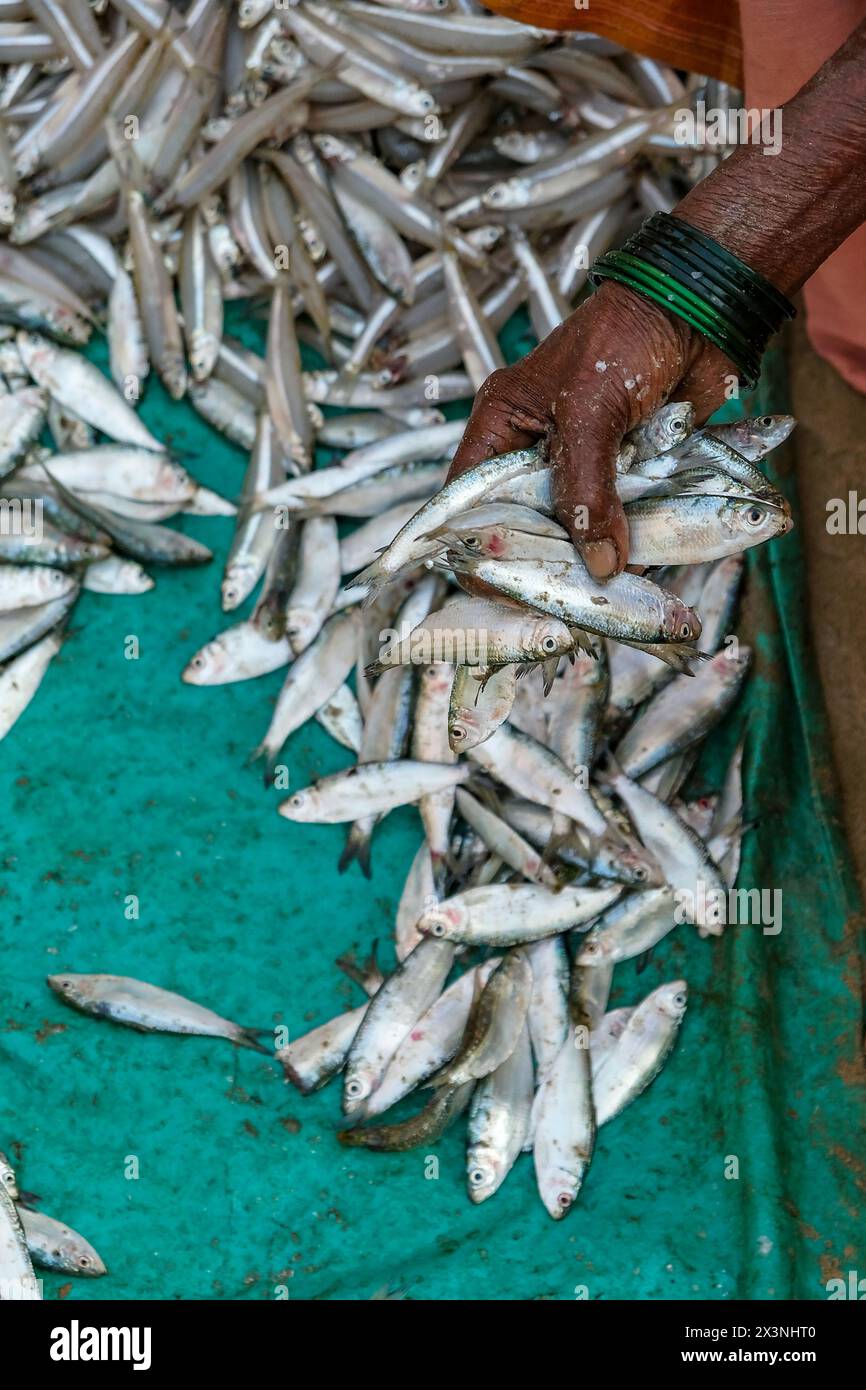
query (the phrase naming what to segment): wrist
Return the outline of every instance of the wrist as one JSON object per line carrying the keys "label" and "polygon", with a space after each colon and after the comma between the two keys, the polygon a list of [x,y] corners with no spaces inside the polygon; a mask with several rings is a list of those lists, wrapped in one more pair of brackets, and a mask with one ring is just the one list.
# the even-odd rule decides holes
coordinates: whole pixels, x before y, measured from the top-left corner
{"label": "wrist", "polygon": [[795,215],[788,207],[785,192],[781,190],[771,209],[767,207],[763,190],[747,181],[737,189],[737,197],[733,197],[727,181],[714,183],[711,176],[689,194],[671,213],[674,217],[687,222],[714,239],[764,277],[788,297],[796,293],[811,273],[811,267],[804,266],[792,258],[789,240],[785,233],[786,218]]}

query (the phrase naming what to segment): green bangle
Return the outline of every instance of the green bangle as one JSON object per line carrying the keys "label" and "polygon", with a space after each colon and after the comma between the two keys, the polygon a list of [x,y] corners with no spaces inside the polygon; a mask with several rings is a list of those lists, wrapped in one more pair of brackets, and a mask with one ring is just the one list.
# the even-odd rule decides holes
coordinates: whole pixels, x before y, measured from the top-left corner
{"label": "green bangle", "polygon": [[739,288],[725,284],[723,278],[714,267],[698,264],[689,251],[673,250],[665,244],[644,243],[640,257],[670,275],[697,293],[700,286],[700,294],[720,312],[733,321],[746,339],[754,343],[762,342],[765,335],[765,323],[747,295]]}
{"label": "green bangle", "polygon": [[688,323],[727,355],[749,388],[755,385],[760,371],[760,360],[769,339],[796,310],[774,285],[724,247],[686,221],[666,213],[656,213],[617,251],[609,251],[595,262],[588,277],[596,287],[602,279],[612,279],[655,302]]}
{"label": "green bangle", "polygon": [[752,346],[737,326],[729,322],[726,316],[716,305],[712,304],[663,270],[625,252],[612,253],[620,265],[624,263],[639,280],[660,286],[669,294],[671,302],[687,310],[694,321],[694,325],[724,333],[730,337],[740,351],[748,352]]}
{"label": "green bangle", "polygon": [[602,279],[613,279],[652,300],[684,320],[721,350],[734,364],[750,390],[760,375],[760,354],[725,317],[670,277],[626,253],[609,252],[595,263],[590,278],[596,284]]}

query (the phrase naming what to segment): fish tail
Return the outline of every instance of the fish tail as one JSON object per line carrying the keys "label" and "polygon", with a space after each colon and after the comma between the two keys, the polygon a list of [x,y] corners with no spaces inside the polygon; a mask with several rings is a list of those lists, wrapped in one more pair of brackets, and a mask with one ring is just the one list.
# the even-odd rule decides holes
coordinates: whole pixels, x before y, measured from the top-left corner
{"label": "fish tail", "polygon": [[386,576],[382,574],[380,567],[381,556],[378,556],[372,563],[362,570],[351,579],[347,587],[351,588],[358,587],[367,587],[367,592],[362,602],[363,607],[368,607],[386,581]]}
{"label": "fish tail", "polygon": [[233,1040],[240,1046],[253,1050],[270,1057],[274,1055],[273,1048],[266,1047],[259,1040],[260,1035],[271,1034],[271,1030],[243,1026],[239,1025]]}
{"label": "fish tail", "polygon": [[359,1128],[349,1128],[337,1132],[337,1137],[340,1144],[347,1147],[373,1147],[370,1138],[366,1137],[363,1129]]}
{"label": "fish tail", "polygon": [[250,766],[261,758],[265,758],[265,765],[263,775],[264,784],[267,789],[273,784],[278,750],[270,747],[264,739],[249,755],[245,765]]}

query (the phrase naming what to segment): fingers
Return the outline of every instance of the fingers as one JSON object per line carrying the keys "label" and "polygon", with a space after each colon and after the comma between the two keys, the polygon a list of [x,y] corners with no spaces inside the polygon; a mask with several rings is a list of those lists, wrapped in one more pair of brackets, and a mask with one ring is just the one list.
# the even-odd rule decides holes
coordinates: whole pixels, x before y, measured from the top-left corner
{"label": "fingers", "polygon": [[616,488],[616,460],[623,435],[627,427],[628,400],[618,393],[583,390],[576,385],[560,395],[554,407],[554,430],[551,440],[554,500],[560,522],[565,526],[594,578],[603,580],[621,572],[628,560],[628,524]]}
{"label": "fingers", "polygon": [[448,476],[449,481],[491,457],[530,445],[544,428],[544,422],[539,422],[537,431],[520,427],[528,423],[517,399],[516,383],[510,368],[493,373],[482,385],[477,394],[465,432],[451,463]]}

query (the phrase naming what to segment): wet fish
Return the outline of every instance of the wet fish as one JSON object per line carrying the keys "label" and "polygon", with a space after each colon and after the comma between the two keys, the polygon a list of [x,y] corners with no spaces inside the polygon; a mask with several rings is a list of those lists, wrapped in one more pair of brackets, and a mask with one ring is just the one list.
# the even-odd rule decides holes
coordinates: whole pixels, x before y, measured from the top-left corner
{"label": "wet fish", "polygon": [[270,1055],[270,1051],[257,1040],[262,1030],[243,1027],[180,995],[134,978],[102,974],[65,974],[48,976],[47,984],[63,1001],[82,1012],[140,1030],[224,1038],[239,1045]]}
{"label": "wet fish", "polygon": [[66,1274],[81,1277],[101,1277],[109,1272],[94,1247],[80,1234],[63,1223],[39,1211],[19,1205],[18,1213],[31,1258],[36,1266]]}
{"label": "wet fish", "polygon": [[660,987],[649,995],[632,1013],[619,1037],[610,1048],[593,1081],[597,1123],[601,1126],[616,1115],[648,1086],[661,1069],[676,1040],[686,1010],[688,994],[685,981],[679,980]]}

